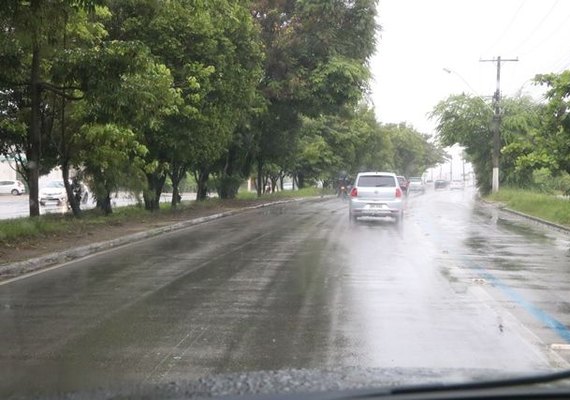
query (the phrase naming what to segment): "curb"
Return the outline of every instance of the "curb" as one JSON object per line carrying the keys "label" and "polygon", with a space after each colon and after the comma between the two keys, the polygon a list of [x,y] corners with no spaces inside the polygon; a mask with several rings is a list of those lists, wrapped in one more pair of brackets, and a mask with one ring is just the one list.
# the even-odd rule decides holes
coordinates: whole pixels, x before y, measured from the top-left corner
{"label": "curb", "polygon": [[570,227],[565,226],[561,225],[530,215],[514,210],[510,209],[506,207],[500,207],[499,210],[507,212],[532,221],[547,226],[547,227],[555,229],[564,233],[570,234]]}
{"label": "curb", "polygon": [[239,208],[203,217],[196,218],[180,222],[166,226],[132,234],[114,239],[91,244],[64,251],[51,253],[43,256],[0,266],[0,281],[10,279],[23,275],[36,272],[58,264],[61,264],[82,258],[100,252],[164,234],[208,222],[214,220],[256,209],[296,202],[328,199],[323,197],[315,199],[313,198],[305,198],[281,200],[247,207]]}
{"label": "curb", "polygon": [[570,234],[570,227],[554,223],[535,216],[523,213],[519,211],[514,210],[507,207],[502,203],[489,201],[478,197],[478,200],[482,203],[495,207],[500,211],[508,213],[539,224],[544,225],[545,227],[553,229],[563,233]]}

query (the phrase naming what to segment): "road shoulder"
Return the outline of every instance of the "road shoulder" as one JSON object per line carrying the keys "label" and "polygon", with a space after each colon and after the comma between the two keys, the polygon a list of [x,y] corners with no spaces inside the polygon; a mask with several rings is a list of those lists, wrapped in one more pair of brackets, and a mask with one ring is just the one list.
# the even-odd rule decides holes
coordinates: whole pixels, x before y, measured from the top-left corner
{"label": "road shoulder", "polygon": [[481,198],[479,195],[477,198],[480,203],[496,208],[500,212],[504,213],[505,215],[514,216],[519,218],[528,222],[534,223],[546,228],[562,233],[570,235],[570,226],[567,226],[551,222],[544,219],[514,210],[509,208],[503,203],[488,200]]}

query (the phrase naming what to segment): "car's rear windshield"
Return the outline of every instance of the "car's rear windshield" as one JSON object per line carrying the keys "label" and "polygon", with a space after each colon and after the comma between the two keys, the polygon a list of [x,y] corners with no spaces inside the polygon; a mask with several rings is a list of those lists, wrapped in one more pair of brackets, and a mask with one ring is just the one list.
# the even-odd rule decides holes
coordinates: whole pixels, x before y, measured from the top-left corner
{"label": "car's rear windshield", "polygon": [[421,182],[421,178],[419,177],[411,177],[408,179],[412,182]]}
{"label": "car's rear windshield", "polygon": [[358,178],[357,186],[362,187],[396,187],[396,182],[393,176],[371,175],[365,175]]}

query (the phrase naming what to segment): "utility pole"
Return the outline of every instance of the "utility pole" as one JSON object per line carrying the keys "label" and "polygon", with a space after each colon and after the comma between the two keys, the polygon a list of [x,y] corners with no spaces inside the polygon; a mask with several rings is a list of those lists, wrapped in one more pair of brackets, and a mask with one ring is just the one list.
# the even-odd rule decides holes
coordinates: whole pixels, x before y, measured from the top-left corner
{"label": "utility pole", "polygon": [[502,59],[499,55],[497,58],[489,59],[481,59],[480,62],[497,62],[496,90],[493,97],[494,113],[491,128],[493,134],[492,143],[492,192],[494,193],[499,191],[499,163],[501,142],[500,137],[500,124],[501,120],[500,109],[500,82],[501,62],[517,62],[519,58],[513,59]]}

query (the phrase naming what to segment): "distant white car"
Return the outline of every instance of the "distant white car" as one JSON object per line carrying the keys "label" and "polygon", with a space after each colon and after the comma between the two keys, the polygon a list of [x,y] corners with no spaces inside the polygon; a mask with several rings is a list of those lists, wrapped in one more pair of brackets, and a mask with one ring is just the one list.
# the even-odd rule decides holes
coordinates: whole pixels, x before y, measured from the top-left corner
{"label": "distant white car", "polygon": [[26,192],[25,186],[24,185],[21,181],[17,180],[7,180],[3,181],[0,181],[0,194],[5,194],[20,195]]}
{"label": "distant white car", "polygon": [[408,191],[411,192],[418,192],[425,193],[425,187],[421,177],[411,177],[407,180],[409,181],[408,186]]}
{"label": "distant white car", "polygon": [[[40,187],[39,196],[39,201],[42,206],[46,206],[53,205],[59,206],[67,204],[67,195],[64,183],[63,181],[51,181],[41,188]],[[81,183],[82,188],[82,192],[81,201],[84,204],[88,201],[89,195],[87,188],[84,184]]]}
{"label": "distant white car", "polygon": [[60,206],[67,203],[67,195],[64,183],[63,181],[50,181],[44,186],[39,190],[39,201],[42,206],[53,205]]}
{"label": "distant white car", "polygon": [[465,186],[464,181],[460,180],[452,180],[449,186],[450,191],[451,190],[464,190]]}

